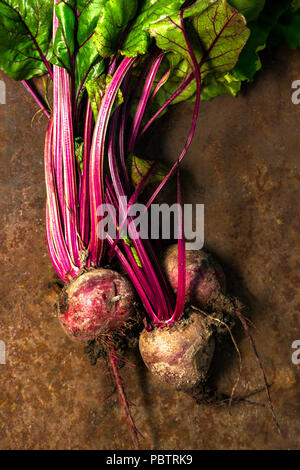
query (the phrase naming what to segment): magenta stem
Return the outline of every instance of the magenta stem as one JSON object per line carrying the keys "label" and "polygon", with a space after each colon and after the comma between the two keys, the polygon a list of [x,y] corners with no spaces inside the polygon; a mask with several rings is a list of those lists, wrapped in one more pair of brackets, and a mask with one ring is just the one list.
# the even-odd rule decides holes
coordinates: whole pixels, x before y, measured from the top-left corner
{"label": "magenta stem", "polygon": [[191,45],[183,23],[183,12],[181,12],[181,24],[182,30],[184,34],[185,40],[193,63],[194,69],[194,73],[189,77],[195,76],[197,85],[197,92],[195,105],[193,114],[193,118],[191,127],[190,132],[184,147],[178,159],[164,179],[159,185],[152,195],[147,203],[147,208],[149,208],[159,193],[172,176],[182,161],[188,150],[190,146],[194,136],[196,128],[200,105],[201,99],[201,87],[202,87],[200,70],[199,65],[196,58]]}
{"label": "magenta stem", "polygon": [[90,225],[90,218],[89,195],[89,171],[90,153],[91,145],[92,127],[92,123],[93,115],[91,105],[88,99],[85,121],[84,138],[83,161],[83,170],[81,183],[80,204],[80,235],[82,239],[85,246],[88,246],[89,241]]}
{"label": "magenta stem", "polygon": [[97,264],[101,258],[103,247],[103,242],[100,238],[97,232],[98,226],[98,220],[97,209],[104,202],[103,185],[103,168],[105,149],[106,134],[111,111],[119,89],[123,81],[135,60],[135,58],[124,58],[114,75],[107,91],[101,103],[93,135],[90,162],[90,201],[91,223],[91,235],[89,245],[90,257],[92,263]]}

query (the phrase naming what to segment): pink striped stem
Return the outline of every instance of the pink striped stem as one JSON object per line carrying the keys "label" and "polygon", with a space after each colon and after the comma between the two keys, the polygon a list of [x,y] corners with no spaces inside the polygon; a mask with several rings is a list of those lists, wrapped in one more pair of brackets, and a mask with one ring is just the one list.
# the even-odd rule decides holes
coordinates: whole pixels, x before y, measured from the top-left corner
{"label": "pink striped stem", "polygon": [[164,54],[160,54],[155,60],[147,77],[135,115],[132,127],[131,135],[129,143],[128,150],[129,154],[133,152],[138,134],[139,130],[144,114],[151,91],[154,81],[160,65],[164,57]]}
{"label": "pink striped stem", "polygon": [[45,164],[45,178],[47,197],[47,217],[46,221],[47,227],[47,233],[48,245],[50,249],[50,256],[55,267],[59,269],[59,274],[63,280],[67,280],[69,275],[75,277],[77,276],[80,270],[73,263],[65,241],[60,214],[56,187],[53,162],[53,119],[50,120],[47,130],[45,142],[45,156],[44,160]]}
{"label": "pink striped stem", "polygon": [[82,240],[85,246],[88,246],[89,241],[90,227],[90,217],[89,194],[89,169],[90,155],[91,145],[92,127],[92,123],[93,115],[91,105],[88,99],[85,121],[84,137],[83,160],[83,169],[81,182],[80,201],[80,235]]}
{"label": "pink striped stem", "polygon": [[190,132],[183,149],[177,161],[173,166],[164,179],[158,186],[150,198],[147,203],[147,208],[149,208],[159,193],[165,185],[173,175],[187,153],[193,139],[195,132],[199,113],[201,98],[201,90],[202,86],[200,68],[204,59],[198,64],[197,60],[185,29],[183,21],[183,12],[181,12],[181,28],[184,34],[185,39],[194,68],[194,72],[190,76],[191,79],[196,77],[197,89],[196,100],[194,109],[192,122]]}
{"label": "pink striped stem", "polygon": [[103,179],[103,167],[105,152],[105,148],[106,134],[112,108],[119,89],[123,81],[135,60],[135,58],[125,58],[119,66],[101,103],[94,131],[91,150],[90,161],[90,172],[89,177],[90,199],[91,226],[89,248],[91,263],[96,265],[100,262],[103,248],[103,240],[97,235],[98,223],[97,208],[104,202]]}
{"label": "pink striped stem", "polygon": [[60,90],[61,84],[61,79],[58,66],[54,66],[53,71],[53,120],[54,126],[53,133],[54,131],[53,138],[54,164],[58,196],[59,206],[60,211],[63,225],[64,225],[65,215],[66,210],[65,209],[64,188],[63,177],[63,162],[62,139],[62,129],[61,114],[57,112],[61,107],[61,95],[56,90]]}
{"label": "pink striped stem", "polygon": [[180,175],[179,168],[178,166],[177,175],[177,191],[178,213],[178,285],[176,306],[174,312],[172,316],[169,320],[164,323],[170,324],[180,320],[184,311],[185,304],[186,284],[186,263],[185,244],[183,224],[183,217],[181,199],[181,192]]}
{"label": "pink striped stem", "polygon": [[79,258],[79,242],[78,206],[76,180],[75,158],[74,149],[74,142],[72,116],[71,100],[70,79],[66,70],[60,68],[59,72],[61,75],[61,90],[62,105],[58,112],[62,114],[62,128],[63,138],[62,142],[63,150],[63,165],[65,209],[65,237],[68,248],[75,265],[80,265]]}

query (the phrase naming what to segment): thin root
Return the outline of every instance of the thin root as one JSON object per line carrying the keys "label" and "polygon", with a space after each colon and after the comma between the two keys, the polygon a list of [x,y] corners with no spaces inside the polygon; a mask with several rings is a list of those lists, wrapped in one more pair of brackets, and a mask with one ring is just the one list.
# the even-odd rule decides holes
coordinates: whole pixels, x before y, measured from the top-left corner
{"label": "thin root", "polygon": [[276,416],[273,405],[266,376],[262,362],[257,351],[257,349],[253,338],[243,315],[237,307],[236,306],[235,312],[241,323],[248,337],[262,374],[264,383],[264,387],[267,397],[269,405],[270,410],[273,418],[273,420],[278,430],[279,434],[281,434],[281,429]]}
{"label": "thin root", "polygon": [[38,109],[33,116],[31,120],[31,128],[33,127],[33,123],[35,119],[40,113],[40,116],[43,111],[42,109]]}
{"label": "thin root", "polygon": [[239,358],[239,374],[236,380],[232,389],[231,394],[229,401],[229,407],[231,407],[235,391],[240,381],[241,376],[242,372],[242,359],[241,354],[233,335],[230,328],[229,327],[226,323],[217,318],[213,317],[213,316],[208,314],[202,310],[194,306],[192,306],[192,308],[198,311],[207,317],[219,323],[223,326],[225,326],[229,333],[235,349]]}
{"label": "thin root", "polygon": [[110,349],[109,354],[110,361],[112,369],[115,379],[119,394],[120,402],[124,408],[125,416],[128,428],[131,434],[134,445],[136,450],[140,450],[138,435],[141,434],[136,427],[132,416],[129,407],[128,401],[126,397],[124,388],[122,384],[121,379],[116,364],[116,354],[114,349]]}

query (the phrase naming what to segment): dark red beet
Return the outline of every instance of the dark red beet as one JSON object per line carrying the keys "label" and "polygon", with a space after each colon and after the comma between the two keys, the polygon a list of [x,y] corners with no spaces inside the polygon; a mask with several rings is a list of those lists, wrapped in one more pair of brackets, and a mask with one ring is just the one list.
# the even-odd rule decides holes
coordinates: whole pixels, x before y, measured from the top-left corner
{"label": "dark red beet", "polygon": [[61,324],[65,331],[72,340],[82,343],[90,341],[97,338],[97,337],[118,329],[130,318],[133,313],[133,306],[135,295],[133,288],[129,281],[118,273],[107,269],[90,270],[69,283],[62,292],[59,305],[59,317]]}
{"label": "dark red beet", "polygon": [[[205,307],[214,295],[220,292],[224,292],[226,286],[224,273],[220,265],[213,260],[212,256],[201,250],[197,251],[186,251],[186,301],[200,307]],[[178,245],[171,245],[166,250],[164,254],[162,263],[169,281],[175,293],[178,288]]]}

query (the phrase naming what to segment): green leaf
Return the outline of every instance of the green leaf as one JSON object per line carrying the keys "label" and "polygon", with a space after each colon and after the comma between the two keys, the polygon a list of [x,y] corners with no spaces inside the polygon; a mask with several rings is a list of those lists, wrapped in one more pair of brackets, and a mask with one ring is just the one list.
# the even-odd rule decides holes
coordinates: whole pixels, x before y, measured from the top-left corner
{"label": "green leaf", "polygon": [[84,144],[84,140],[80,137],[76,137],[75,140],[74,144],[74,148],[75,154],[77,159],[81,174],[83,174],[83,156]]}
{"label": "green leaf", "polygon": [[67,2],[61,1],[55,7],[55,12],[59,22],[59,26],[55,37],[54,46],[54,51],[55,55],[52,61],[55,65],[62,66],[70,71],[71,71],[72,58],[75,50],[75,44],[76,38],[74,34],[76,22],[76,1],[68,0]]}
{"label": "green leaf", "polygon": [[76,6],[78,13],[78,23],[77,40],[79,45],[86,41],[93,33],[98,21],[101,10],[103,6],[108,0],[76,0]]}
{"label": "green leaf", "polygon": [[238,60],[239,56],[245,45],[249,37],[250,32],[246,25],[245,18],[238,11],[233,8],[224,0],[219,0],[198,16],[193,17],[193,24],[198,36],[200,49],[202,50],[201,65],[200,69],[202,80],[206,74],[214,73],[223,73],[232,70]]}
{"label": "green leaf", "polygon": [[102,7],[99,14],[99,19],[95,31],[93,41],[100,55],[105,58],[114,56],[118,49],[123,34],[129,23],[136,15],[138,5],[137,0],[108,0]]}
{"label": "green leaf", "polygon": [[[207,1],[199,0],[189,8],[185,9],[184,14],[185,26],[200,68],[202,80],[202,99],[211,99],[219,94],[226,93],[237,94],[241,85],[240,80],[228,73],[235,65],[238,59],[239,55],[249,36],[249,31],[246,26],[244,17],[235,10],[224,0]],[[157,77],[155,86],[167,69],[170,68],[170,75],[168,80],[161,88],[152,103],[151,112],[156,112],[179,87],[184,80],[189,77],[193,70],[190,54],[181,26],[179,13],[170,17],[151,26],[150,31],[155,38],[157,45],[167,53],[168,64]],[[194,79],[186,89],[174,100],[172,105],[182,101],[194,101],[196,94],[196,83]]]}
{"label": "green leaf", "polygon": [[[175,60],[178,64],[178,56],[180,60],[185,59],[188,64],[189,62],[192,70],[193,65],[187,44],[181,27],[180,12],[175,15],[168,17],[150,26],[150,34],[155,38],[157,46],[161,49],[167,52],[172,52],[169,58],[171,62]],[[209,5],[211,5],[211,0],[200,0],[185,12],[184,18],[190,20],[201,15],[200,14],[207,10]],[[200,61],[199,44],[194,44],[194,52]]]}
{"label": "green leaf", "polygon": [[54,64],[66,68],[72,77],[75,77],[75,82],[76,92],[82,92],[85,88],[85,84],[88,80],[96,78],[104,72],[104,64],[102,59],[99,55],[93,40],[94,31],[102,8],[107,0],[66,0],[59,2],[56,6],[56,13],[60,23],[55,37],[54,46],[54,56],[51,61]]}
{"label": "green leaf", "polygon": [[[206,74],[215,73],[223,73],[230,70],[234,67],[243,48],[249,36],[249,31],[246,25],[245,19],[238,11],[234,9],[224,0],[220,0],[213,2],[198,1],[184,12],[185,23],[188,19],[187,29],[200,69],[202,80]],[[158,46],[165,51],[181,56],[185,61],[191,65],[190,72],[192,71],[192,63],[189,50],[180,24],[180,17],[179,14],[155,24],[150,29],[151,34],[155,37]]]}
{"label": "green leaf", "polygon": [[[102,75],[98,78],[89,80],[86,84],[86,88],[88,93],[95,121],[97,120],[98,114],[101,104],[104,95],[107,90],[112,79],[112,75],[106,74],[108,75]],[[117,95],[112,111],[112,114],[123,102],[123,94],[119,88]]]}
{"label": "green leaf", "polygon": [[237,79],[229,73],[217,77],[213,75],[207,76],[204,81],[202,88],[201,95],[201,100],[209,100],[223,94],[230,94],[235,97],[237,96],[241,88],[241,81]]}
{"label": "green leaf", "polygon": [[293,5],[294,10],[290,9],[281,16],[278,22],[274,27],[271,33],[270,42],[273,45],[284,43],[290,48],[295,49],[300,46],[300,5]]}
{"label": "green leaf", "polygon": [[166,175],[168,171],[166,167],[162,163],[151,160],[145,160],[138,157],[130,153],[127,160],[127,166],[129,175],[132,183],[135,188],[137,188],[150,169],[153,167],[150,175],[145,186],[152,183],[157,183],[162,182]]}
{"label": "green leaf", "polygon": [[[191,68],[189,62],[183,59],[179,56],[175,54],[168,54],[167,59],[169,63],[170,71],[170,75],[168,80],[162,88],[161,88],[153,101],[151,108],[151,114],[153,114],[176,92],[184,80],[189,76],[191,72]],[[172,105],[182,102],[194,101],[196,96],[196,92],[197,88],[195,80],[194,80],[172,101]],[[159,74],[155,83],[156,83],[160,77]]]}
{"label": "green leaf", "polygon": [[251,31],[250,37],[239,58],[239,60],[235,68],[232,73],[236,78],[241,80],[252,81],[256,72],[261,69],[262,64],[258,53],[265,48],[269,35],[281,16],[290,6],[290,2],[283,2],[280,0],[271,0],[266,2],[266,5],[263,11],[257,20],[248,24]]}
{"label": "green leaf", "polygon": [[[138,253],[132,241],[129,236],[124,236],[124,234],[121,234],[121,237],[127,246],[129,246],[136,262],[138,267],[143,268],[142,262],[141,261],[138,255]],[[118,229],[119,231],[119,226]]]}
{"label": "green leaf", "polygon": [[93,79],[88,81],[86,84],[86,90],[87,90],[91,105],[94,116],[95,121],[97,120],[99,108],[107,87],[106,82],[106,77],[103,75],[97,79]]}
{"label": "green leaf", "polygon": [[149,31],[150,26],[178,12],[183,4],[185,3],[185,0],[145,0],[140,8],[139,12],[131,27],[121,48],[120,52],[127,57],[131,57],[146,53],[147,52],[151,42]]}
{"label": "green leaf", "polygon": [[241,53],[239,60],[234,70],[233,69],[233,74],[237,79],[249,81],[253,81],[253,78],[257,71],[261,69],[262,65],[260,58],[258,53],[265,48],[266,43],[269,33],[263,26],[263,28],[258,24],[254,23],[254,24],[249,25],[251,32],[250,39]]}
{"label": "green leaf", "polygon": [[16,80],[25,80],[47,72],[47,68],[43,60],[50,54],[51,50],[52,23],[53,21],[53,0],[0,0],[0,69]]}
{"label": "green leaf", "polygon": [[76,81],[76,88],[77,90],[90,79],[94,79],[100,76],[104,70],[104,62],[99,55],[93,40],[94,32],[102,6],[106,0],[77,0],[78,19],[77,34],[77,40],[78,48],[76,56],[76,69],[75,73]]}
{"label": "green leaf", "polygon": [[82,96],[83,92],[85,91],[87,82],[91,80],[99,78],[105,70],[105,65],[103,59],[96,54],[94,47],[88,41],[84,47],[80,48],[76,56],[75,81],[76,90],[79,94],[79,101]]}
{"label": "green leaf", "polygon": [[[213,98],[219,94],[230,93],[235,96],[241,86],[242,81],[252,81],[256,72],[261,69],[262,64],[258,53],[268,45],[280,44],[285,42],[290,47],[296,47],[300,45],[300,35],[299,12],[300,0],[282,2],[281,0],[266,0],[264,8],[260,15],[255,21],[251,21],[248,25],[251,31],[250,37],[240,55],[239,60],[236,66],[229,74],[216,77],[209,77],[209,79],[205,79],[202,88],[201,99],[209,99]],[[230,3],[235,6],[241,8],[243,3],[242,0],[238,6],[238,0],[230,0]],[[230,78],[230,84],[226,83],[225,79]]]}
{"label": "green leaf", "polygon": [[242,13],[248,21],[252,21],[258,18],[259,15],[263,9],[265,4],[265,0],[228,0],[228,3]]}
{"label": "green leaf", "polygon": [[[197,59],[201,65],[200,69],[202,77],[202,89],[201,100],[210,99],[220,94],[229,93],[235,96],[241,88],[241,81],[228,72],[235,65],[240,51],[247,40],[250,31],[246,27],[244,17],[223,1],[219,0],[211,1],[198,0],[189,8],[184,11],[185,25]],[[178,13],[173,16],[151,26],[150,31],[155,38],[157,45],[165,50],[166,56],[161,65],[155,80],[152,90],[154,90],[162,78],[168,73],[168,78],[163,84],[147,109],[144,117],[143,124],[159,110],[189,76],[193,70],[190,57],[182,30],[175,25],[180,25],[180,17]],[[196,96],[196,83],[194,79],[177,97],[171,104],[175,104],[184,101],[194,101]]]}
{"label": "green leaf", "polygon": [[[126,236],[124,229],[121,233],[120,237],[124,242],[126,245],[130,247],[132,253],[137,264],[140,268],[144,268],[143,267],[142,263],[138,255],[137,251],[134,246],[134,244],[130,237],[127,234]],[[118,226],[117,225],[117,230],[120,231],[120,227]]]}
{"label": "green leaf", "polygon": [[291,6],[292,11],[294,12],[300,9],[300,0],[293,0]]}

